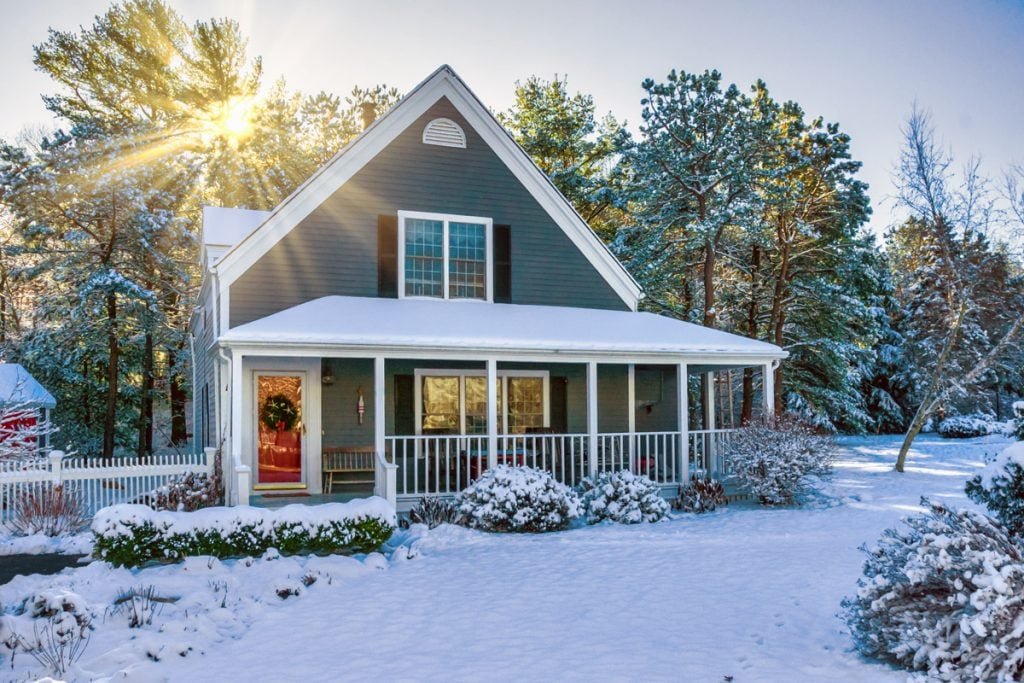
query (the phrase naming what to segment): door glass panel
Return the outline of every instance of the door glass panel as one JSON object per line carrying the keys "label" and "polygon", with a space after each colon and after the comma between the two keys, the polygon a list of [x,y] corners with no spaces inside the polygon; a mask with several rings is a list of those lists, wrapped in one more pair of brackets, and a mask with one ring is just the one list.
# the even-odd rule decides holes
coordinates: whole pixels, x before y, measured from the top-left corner
{"label": "door glass panel", "polygon": [[[465,380],[466,392],[466,430],[468,434],[486,434],[487,428],[486,377],[474,376],[467,376]],[[498,433],[503,433],[501,416],[502,412],[502,386],[503,378],[499,377],[497,387],[497,399]]]}
{"label": "door glass panel", "polygon": [[258,484],[297,484],[303,482],[302,431],[302,378],[297,376],[261,375],[257,377],[258,435]]}
{"label": "door glass panel", "polygon": [[460,414],[459,377],[450,377],[428,376],[423,378],[422,389],[422,433],[427,434],[457,434],[460,430]]}
{"label": "door glass panel", "polygon": [[535,377],[509,377],[508,382],[508,432],[514,434],[526,433],[530,428],[540,428],[544,427],[543,402],[543,379]]}

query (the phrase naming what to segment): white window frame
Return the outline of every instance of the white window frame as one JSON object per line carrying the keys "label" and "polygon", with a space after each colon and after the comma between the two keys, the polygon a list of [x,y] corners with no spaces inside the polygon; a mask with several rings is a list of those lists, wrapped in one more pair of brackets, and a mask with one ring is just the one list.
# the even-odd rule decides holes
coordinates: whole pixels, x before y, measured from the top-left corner
{"label": "white window frame", "polygon": [[[414,392],[415,412],[415,435],[422,435],[422,378],[427,377],[459,377],[459,406],[460,414],[459,435],[452,436],[466,436],[466,407],[465,403],[466,391],[465,383],[466,377],[486,377],[485,370],[463,369],[448,369],[418,368],[414,370],[415,380]],[[543,387],[543,428],[550,428],[550,372],[539,370],[498,370],[497,377],[524,377],[541,378]],[[502,411],[499,418],[502,429],[500,433],[507,436],[508,400],[508,382],[501,382],[502,393],[501,400]]]}
{"label": "white window frame", "polygon": [[[484,301],[493,303],[493,219],[484,217],[409,211],[399,210],[398,215],[398,290],[399,298],[438,300],[438,297],[432,297],[405,295],[405,270],[406,254],[405,223],[406,219],[416,219],[440,221],[443,225],[443,281],[442,286],[443,300],[474,302]],[[477,223],[485,225],[485,299],[451,298],[449,290],[449,261],[450,257],[449,226],[451,222]]]}

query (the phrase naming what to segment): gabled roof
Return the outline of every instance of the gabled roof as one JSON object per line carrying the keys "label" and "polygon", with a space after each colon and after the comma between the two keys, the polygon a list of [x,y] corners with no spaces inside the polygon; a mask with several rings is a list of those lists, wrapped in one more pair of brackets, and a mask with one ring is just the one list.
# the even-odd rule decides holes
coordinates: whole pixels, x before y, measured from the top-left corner
{"label": "gabled roof", "polygon": [[0,406],[13,407],[28,407],[52,409],[56,407],[56,400],[26,369],[19,364],[11,363],[1,363],[0,368]]}
{"label": "gabled roof", "polygon": [[620,355],[626,356],[647,355],[706,357],[726,356],[767,361],[787,357],[787,353],[775,345],[651,313],[534,305],[492,304],[470,301],[457,302],[426,299],[380,299],[365,297],[330,296],[316,299],[239,326],[221,335],[220,342],[225,345],[332,346],[425,350],[434,348],[495,352],[541,352]]}
{"label": "gabled roof", "polygon": [[631,309],[635,311],[643,293],[638,284],[545,175],[450,67],[444,64],[351,142],[275,208],[261,225],[222,257],[213,268],[224,286],[229,285],[250,267],[440,99],[445,96],[544,209]]}

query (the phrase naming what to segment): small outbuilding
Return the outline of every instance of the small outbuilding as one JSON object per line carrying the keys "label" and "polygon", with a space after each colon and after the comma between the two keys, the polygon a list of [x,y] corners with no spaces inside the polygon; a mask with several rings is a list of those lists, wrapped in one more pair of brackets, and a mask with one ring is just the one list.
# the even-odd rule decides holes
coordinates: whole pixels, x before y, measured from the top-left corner
{"label": "small outbuilding", "polygon": [[[37,433],[36,426],[50,421],[50,411],[56,407],[56,400],[22,365],[14,363],[0,363],[0,443],[4,443],[17,439],[24,439],[25,435]],[[48,446],[49,430],[37,430],[42,433],[43,447]]]}

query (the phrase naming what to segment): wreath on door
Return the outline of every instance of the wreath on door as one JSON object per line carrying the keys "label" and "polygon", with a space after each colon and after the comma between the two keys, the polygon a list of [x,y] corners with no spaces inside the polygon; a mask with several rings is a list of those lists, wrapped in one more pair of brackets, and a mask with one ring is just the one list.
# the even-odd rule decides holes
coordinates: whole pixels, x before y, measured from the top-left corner
{"label": "wreath on door", "polygon": [[299,419],[299,412],[293,401],[283,394],[275,394],[265,399],[260,412],[260,420],[268,429],[278,431],[291,431]]}

